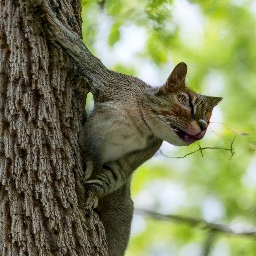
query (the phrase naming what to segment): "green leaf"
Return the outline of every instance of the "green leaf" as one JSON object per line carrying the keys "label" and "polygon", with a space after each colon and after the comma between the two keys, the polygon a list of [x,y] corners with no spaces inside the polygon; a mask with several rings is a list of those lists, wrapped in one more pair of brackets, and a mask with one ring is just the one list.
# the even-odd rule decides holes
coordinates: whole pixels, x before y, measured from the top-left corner
{"label": "green leaf", "polygon": [[121,24],[118,22],[117,22],[113,24],[109,35],[108,42],[110,46],[112,46],[119,41],[121,36],[120,32],[120,28]]}

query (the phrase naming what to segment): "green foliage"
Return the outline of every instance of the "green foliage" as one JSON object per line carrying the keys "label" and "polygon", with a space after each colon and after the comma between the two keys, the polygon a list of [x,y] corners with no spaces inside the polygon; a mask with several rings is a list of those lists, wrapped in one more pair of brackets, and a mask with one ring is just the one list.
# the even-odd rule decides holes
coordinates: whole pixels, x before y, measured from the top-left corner
{"label": "green foliage", "polygon": [[110,46],[112,46],[117,42],[119,41],[121,36],[120,35],[120,28],[121,24],[119,22],[115,22],[117,23],[113,24],[109,35],[109,39],[108,42]]}
{"label": "green foliage", "polygon": [[[179,214],[225,224],[239,223],[242,227],[255,226],[256,172],[256,60],[256,7],[254,1],[227,0],[223,1],[203,0],[185,1],[181,0],[171,1],[166,0],[120,1],[109,0],[101,1],[83,1],[83,34],[85,43],[101,58],[99,48],[99,32],[102,25],[108,22],[109,26],[106,36],[102,39],[109,48],[110,56],[122,43],[126,35],[124,29],[130,26],[142,29],[145,33],[144,48],[137,52],[130,63],[113,63],[112,69],[134,75],[147,63],[158,65],[156,72],[163,83],[174,64],[184,60],[188,65],[188,85],[195,90],[210,95],[222,96],[223,100],[216,110],[206,137],[200,143],[201,147],[217,147],[228,148],[235,135],[234,149],[235,155],[230,159],[230,152],[216,149],[203,151],[203,158],[199,152],[180,159],[168,158],[160,155],[140,167],[134,175],[132,195],[138,208],[143,193],[152,210],[173,214]],[[156,221],[146,217],[144,227],[136,229],[128,249],[127,255],[200,255],[208,232],[200,229],[168,222]],[[256,256],[256,244],[254,239],[242,237],[236,237],[220,234],[216,239],[210,255],[241,256]],[[185,148],[163,148],[164,154],[172,157],[183,156],[199,148],[196,144]],[[168,184],[181,200],[177,202],[172,194],[164,197],[161,185]],[[131,46],[138,43],[136,39],[130,42]],[[159,190],[153,190],[154,185],[159,184]]]}

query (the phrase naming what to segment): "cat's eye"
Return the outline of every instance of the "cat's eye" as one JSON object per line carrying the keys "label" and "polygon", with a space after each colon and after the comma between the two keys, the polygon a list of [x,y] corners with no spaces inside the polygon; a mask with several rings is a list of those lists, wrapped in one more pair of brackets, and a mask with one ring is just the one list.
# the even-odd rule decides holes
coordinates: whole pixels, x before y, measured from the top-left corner
{"label": "cat's eye", "polygon": [[180,101],[178,102],[187,107],[188,107],[190,106],[189,101],[189,96],[187,94],[183,93],[179,93],[177,96],[177,100]]}

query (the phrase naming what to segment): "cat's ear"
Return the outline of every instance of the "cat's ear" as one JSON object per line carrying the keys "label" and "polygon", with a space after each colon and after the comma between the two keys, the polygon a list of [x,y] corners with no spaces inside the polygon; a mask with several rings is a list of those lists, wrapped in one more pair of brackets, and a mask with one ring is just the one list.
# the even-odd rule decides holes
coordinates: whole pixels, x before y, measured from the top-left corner
{"label": "cat's ear", "polygon": [[208,105],[212,107],[212,108],[216,106],[222,99],[222,97],[217,97],[209,96],[205,96],[206,100],[208,103]]}
{"label": "cat's ear", "polygon": [[187,66],[184,62],[180,62],[178,65],[177,64],[168,78],[166,82],[163,86],[164,87],[164,91],[169,92],[175,91],[176,90],[180,88],[184,88],[185,86],[185,80],[187,72]]}

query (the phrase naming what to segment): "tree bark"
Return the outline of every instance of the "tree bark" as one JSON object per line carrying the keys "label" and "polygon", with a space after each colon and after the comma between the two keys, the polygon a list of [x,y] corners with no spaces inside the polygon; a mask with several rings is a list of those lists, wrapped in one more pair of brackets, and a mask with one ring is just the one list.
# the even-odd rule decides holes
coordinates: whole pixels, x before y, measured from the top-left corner
{"label": "tree bark", "polygon": [[[81,93],[80,89],[85,87],[84,82],[75,72],[72,64],[61,47],[57,47],[49,41],[49,37],[41,23],[41,16],[43,15],[34,1],[0,0],[0,155],[0,234],[1,240],[0,255],[107,255],[106,241],[103,227],[96,214],[92,212],[86,215],[83,210],[83,179],[84,175],[78,142],[81,118],[84,107],[85,92]],[[64,26],[81,38],[80,0],[50,0],[50,7]]]}

